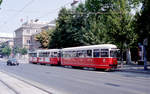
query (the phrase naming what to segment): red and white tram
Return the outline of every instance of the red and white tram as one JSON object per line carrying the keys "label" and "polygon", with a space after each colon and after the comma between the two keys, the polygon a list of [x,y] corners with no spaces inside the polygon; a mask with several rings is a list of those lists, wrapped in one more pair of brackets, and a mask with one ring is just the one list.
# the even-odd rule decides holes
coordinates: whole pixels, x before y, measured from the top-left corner
{"label": "red and white tram", "polygon": [[29,54],[29,63],[37,63],[38,62],[37,55],[37,51],[33,51],[35,52],[31,52],[27,53]]}
{"label": "red and white tram", "polygon": [[60,60],[61,60],[59,55],[60,51],[59,49],[51,49],[47,50],[38,50],[34,52],[30,53],[29,52],[30,58],[30,62],[33,63],[48,64],[56,65],[60,64]]}
{"label": "red and white tram", "polygon": [[110,70],[111,69],[117,68],[117,52],[118,50],[116,46],[112,44],[104,44],[100,45],[84,46],[78,47],[66,48],[62,49],[62,56],[61,65],[66,66],[73,66],[86,67],[102,69]]}
{"label": "red and white tram", "polygon": [[59,65],[66,66],[70,66],[87,67],[91,68],[104,69],[108,70],[112,69],[117,68],[117,56],[118,50],[116,46],[112,44],[103,44],[99,45],[95,45],[87,46],[74,47],[66,48],[59,50],[61,49],[53,49],[43,50],[39,50],[32,52],[29,53],[29,62],[31,63],[48,64]]}

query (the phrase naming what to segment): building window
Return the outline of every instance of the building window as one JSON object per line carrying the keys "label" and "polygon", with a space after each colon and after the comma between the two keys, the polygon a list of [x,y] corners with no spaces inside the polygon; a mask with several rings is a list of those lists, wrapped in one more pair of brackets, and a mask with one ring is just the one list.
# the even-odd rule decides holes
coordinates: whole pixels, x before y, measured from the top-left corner
{"label": "building window", "polygon": [[29,40],[27,40],[27,44],[30,44],[32,42]]}
{"label": "building window", "polygon": [[30,34],[30,30],[27,30],[27,34]]}

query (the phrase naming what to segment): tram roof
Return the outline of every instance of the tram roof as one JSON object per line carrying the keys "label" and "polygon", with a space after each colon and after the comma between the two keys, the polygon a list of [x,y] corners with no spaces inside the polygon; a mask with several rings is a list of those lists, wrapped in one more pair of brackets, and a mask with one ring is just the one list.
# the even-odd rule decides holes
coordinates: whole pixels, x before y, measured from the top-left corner
{"label": "tram roof", "polygon": [[35,51],[30,51],[28,52],[29,54],[34,53],[38,53]]}
{"label": "tram roof", "polygon": [[98,44],[100,45],[95,45],[85,46],[73,47],[61,49],[64,51],[77,50],[82,50],[95,49],[111,49],[109,48],[117,49],[117,46],[113,44]]}
{"label": "tram roof", "polygon": [[44,52],[55,51],[59,51],[59,49],[39,49],[41,50],[37,50],[37,52]]}
{"label": "tram roof", "polygon": [[31,52],[32,51],[28,52],[29,54],[32,53],[43,52],[56,51],[60,51],[60,49],[40,49],[36,50]]}

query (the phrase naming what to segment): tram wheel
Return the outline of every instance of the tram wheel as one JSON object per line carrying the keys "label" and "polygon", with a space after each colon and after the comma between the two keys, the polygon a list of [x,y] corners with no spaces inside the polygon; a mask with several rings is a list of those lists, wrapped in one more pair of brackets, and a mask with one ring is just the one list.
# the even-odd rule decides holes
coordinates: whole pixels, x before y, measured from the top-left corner
{"label": "tram wheel", "polygon": [[107,72],[110,72],[111,69],[108,68],[103,71]]}

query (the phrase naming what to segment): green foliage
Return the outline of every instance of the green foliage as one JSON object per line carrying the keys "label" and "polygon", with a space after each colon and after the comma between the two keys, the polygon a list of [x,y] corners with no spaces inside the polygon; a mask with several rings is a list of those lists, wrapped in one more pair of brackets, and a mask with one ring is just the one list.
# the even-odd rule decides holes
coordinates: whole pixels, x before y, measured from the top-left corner
{"label": "green foliage", "polygon": [[23,49],[19,49],[21,50],[19,51],[22,55],[26,55],[27,53],[27,49],[25,48],[21,48]]}
{"label": "green foliage", "polygon": [[[84,15],[79,14],[77,13],[73,14],[71,10],[67,10],[66,8],[62,8],[60,11],[59,16],[56,22],[56,28],[53,34],[52,39],[49,45],[49,48],[59,48],[68,47],[75,46],[84,45],[83,40],[83,36],[84,32],[82,32],[82,30],[85,26],[84,19]],[[77,11],[81,11],[81,9],[79,8],[78,7]],[[83,6],[79,6],[81,7]]]}
{"label": "green foliage", "polygon": [[16,48],[13,48],[13,54],[16,55],[18,53],[20,53],[20,49],[18,47],[14,47]]}
{"label": "green foliage", "polygon": [[62,47],[64,43],[66,38],[68,37],[66,37],[67,33],[66,35],[68,27],[68,26],[70,22],[69,21],[70,16],[71,12],[69,12],[66,8],[62,8],[60,11],[58,18],[56,21],[56,27],[55,31],[52,36],[52,40],[49,45],[49,48],[61,48]]}
{"label": "green foliage", "polygon": [[136,31],[138,32],[139,37],[139,41],[142,43],[145,38],[150,38],[150,23],[149,25],[150,19],[150,15],[149,17],[150,9],[150,1],[149,0],[145,0],[143,3],[143,6],[140,14],[137,14],[138,18],[136,24],[137,22],[137,27]]}
{"label": "green foliage", "polygon": [[56,21],[56,28],[53,33],[51,39],[49,43],[49,48],[60,48],[76,46],[88,45],[95,44],[112,43],[116,44],[120,47],[118,48],[123,48],[124,46],[131,47],[135,43],[137,39],[137,35],[135,31],[134,30],[134,23],[135,25],[132,15],[129,13],[131,12],[131,8],[134,8],[139,5],[140,0],[88,0],[83,4],[79,4],[79,6],[74,10],[63,8],[60,10],[58,18]]}
{"label": "green foliage", "polygon": [[10,56],[11,52],[11,48],[7,46],[4,48],[2,48],[2,54],[5,56]]}
{"label": "green foliage", "polygon": [[85,3],[86,8],[88,11],[89,12],[97,13],[100,12],[105,12],[110,11],[108,10],[112,8],[111,4],[116,0],[87,0]]}
{"label": "green foliage", "polygon": [[3,0],[0,0],[0,6],[1,4]]}
{"label": "green foliage", "polygon": [[111,41],[107,35],[107,29],[106,29],[107,27],[106,26],[107,14],[110,9],[111,9],[111,6],[110,6],[112,2],[109,0],[87,0],[85,3],[85,7],[88,13],[87,15],[86,24],[86,32],[87,30],[85,37],[86,35],[86,40],[84,41],[86,41],[90,44],[98,44],[107,43],[111,43]]}
{"label": "green foliage", "polygon": [[10,47],[5,44],[7,43],[1,43],[0,50],[0,54],[4,56],[9,56],[11,53],[11,48]]}
{"label": "green foliage", "polygon": [[0,48],[5,48],[7,46],[6,43],[1,43]]}
{"label": "green foliage", "polygon": [[[138,12],[136,16],[137,18],[136,23],[135,27],[136,25],[136,31],[138,35],[138,42],[142,44],[143,44],[143,41],[146,37],[148,39],[147,52],[148,52],[150,51],[150,47],[149,49],[150,43],[150,14],[149,16],[150,12],[150,0],[144,0],[143,2],[143,6],[141,11],[139,14]],[[147,57],[150,57],[150,54],[149,53],[147,53]],[[148,58],[149,59],[150,61],[150,58]]]}
{"label": "green foliage", "polygon": [[35,40],[40,42],[41,46],[40,48],[48,48],[49,41],[51,41],[51,37],[54,30],[50,30],[46,31],[43,31],[35,36]]}
{"label": "green foliage", "polygon": [[118,0],[114,2],[113,2],[112,6],[115,6],[108,12],[110,13],[107,17],[107,29],[109,37],[112,38],[113,42],[113,44],[119,45],[118,46],[120,49],[120,55],[122,59],[120,60],[123,60],[123,53],[127,48],[131,48],[132,46],[134,47],[137,45],[132,45],[136,42],[137,38],[137,35],[135,31],[134,30],[134,24],[131,13],[130,14],[131,8],[131,7],[133,4],[133,2],[131,6],[130,2],[131,4],[130,0]]}
{"label": "green foliage", "polygon": [[26,55],[27,53],[27,49],[26,48],[22,48],[17,47],[13,48],[13,51],[12,51],[15,56],[18,52],[19,53],[23,55]]}

